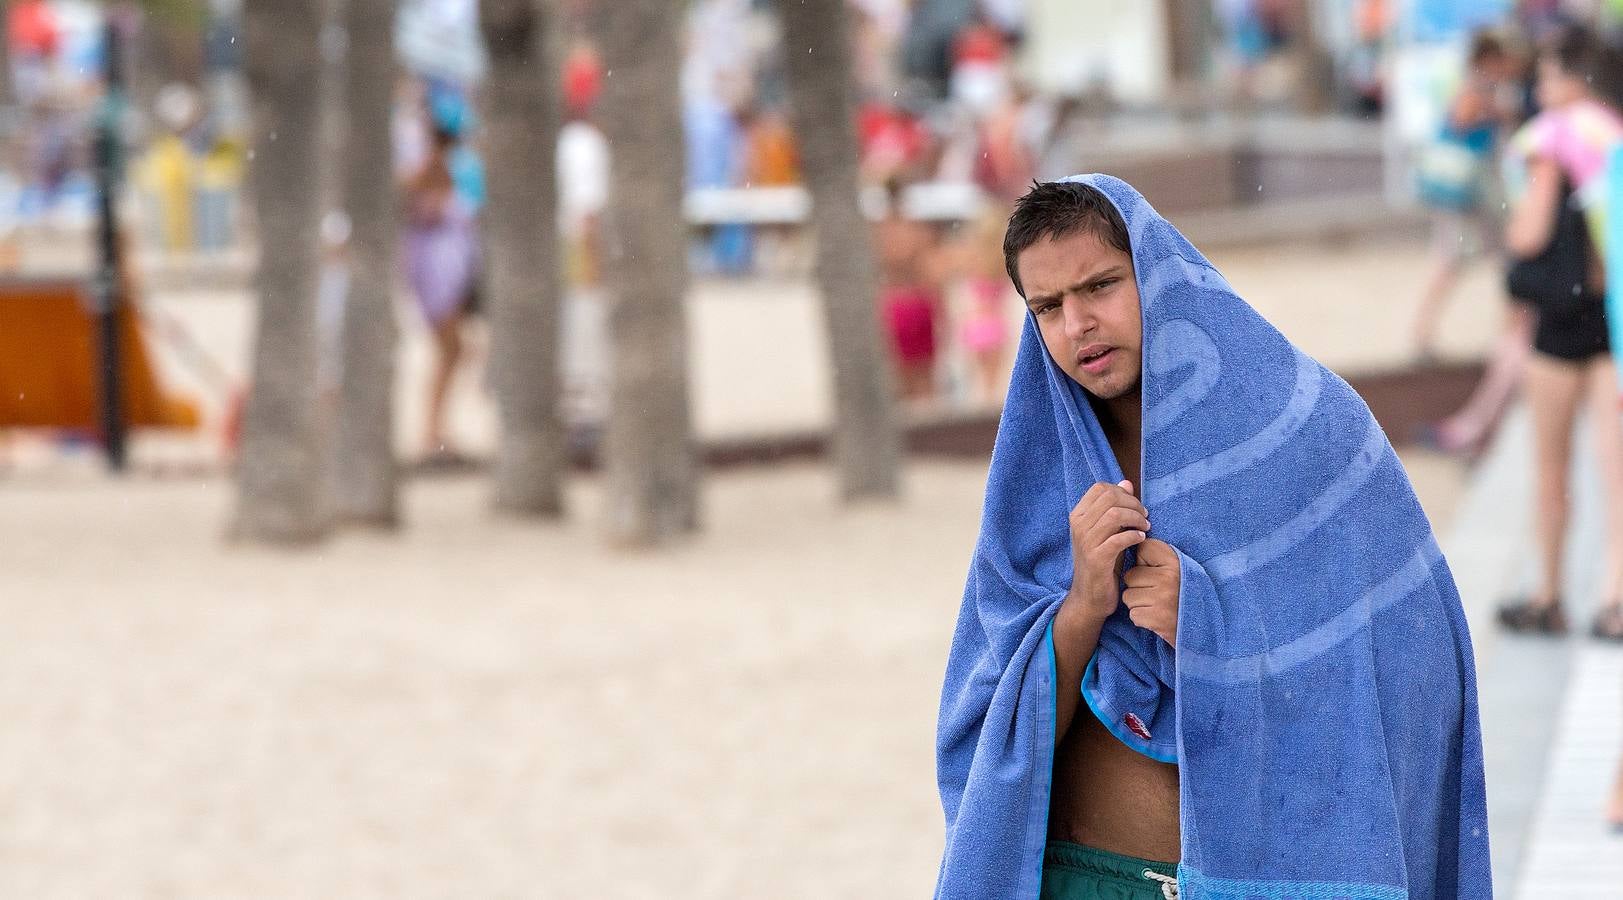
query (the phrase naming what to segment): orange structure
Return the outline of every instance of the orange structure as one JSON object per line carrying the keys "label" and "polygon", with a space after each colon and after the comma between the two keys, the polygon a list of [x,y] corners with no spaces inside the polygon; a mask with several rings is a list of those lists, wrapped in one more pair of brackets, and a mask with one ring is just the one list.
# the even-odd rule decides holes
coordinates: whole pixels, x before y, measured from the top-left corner
{"label": "orange structure", "polygon": [[[89,283],[68,279],[4,279],[0,281],[0,426],[99,430],[99,367],[93,299]],[[163,390],[156,377],[133,303],[125,303],[120,310],[122,404],[129,427],[197,428],[201,419],[196,402]]]}

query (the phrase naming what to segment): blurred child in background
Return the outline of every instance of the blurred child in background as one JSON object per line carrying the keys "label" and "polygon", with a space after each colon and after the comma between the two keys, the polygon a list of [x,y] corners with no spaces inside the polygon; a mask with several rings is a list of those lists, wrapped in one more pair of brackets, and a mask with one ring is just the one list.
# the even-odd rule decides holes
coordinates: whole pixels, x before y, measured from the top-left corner
{"label": "blurred child in background", "polygon": [[454,462],[460,457],[446,430],[446,403],[463,351],[463,328],[475,293],[479,262],[478,238],[471,208],[458,190],[451,168],[452,154],[458,143],[458,133],[436,124],[427,156],[420,170],[404,186],[405,244],[403,254],[407,281],[418,306],[433,334],[436,358],[430,381],[424,441],[429,463]]}
{"label": "blurred child in background", "polygon": [[1420,300],[1412,338],[1417,354],[1423,361],[1432,357],[1438,320],[1468,261],[1477,256],[1495,257],[1499,247],[1500,207],[1492,190],[1493,162],[1501,131],[1515,114],[1501,99],[1510,93],[1517,63],[1499,39],[1483,31],[1472,40],[1465,79],[1451,101],[1438,139],[1423,152],[1420,162],[1420,196],[1432,214],[1434,266]]}
{"label": "blurred child in background", "polygon": [[958,337],[970,363],[972,399],[979,403],[997,403],[1006,389],[1007,359],[1011,336],[1010,311],[1012,304],[1002,251],[1002,237],[1007,217],[1000,206],[988,205],[988,211],[971,225],[961,252],[967,306],[958,326]]}
{"label": "blurred child in background", "polygon": [[903,398],[921,402],[933,398],[941,305],[938,249],[933,231],[927,224],[910,219],[905,215],[903,182],[893,178],[886,182],[887,204],[885,215],[875,229],[882,280],[881,295],[882,315]]}

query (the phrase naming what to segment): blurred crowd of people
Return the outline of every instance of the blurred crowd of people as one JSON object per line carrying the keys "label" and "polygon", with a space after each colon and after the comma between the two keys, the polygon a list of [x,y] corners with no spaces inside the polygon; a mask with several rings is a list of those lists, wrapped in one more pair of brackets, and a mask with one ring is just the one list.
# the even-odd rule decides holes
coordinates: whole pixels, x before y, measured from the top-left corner
{"label": "blurred crowd of people", "polygon": [[[997,400],[996,380],[1009,344],[1007,281],[1001,274],[1000,229],[988,227],[1036,175],[1038,158],[1054,119],[1049,105],[1037,101],[1016,75],[1013,50],[1020,37],[1010,17],[997,18],[998,4],[965,4],[961,14],[932,26],[945,31],[937,79],[908,74],[909,8],[888,0],[853,2],[858,93],[857,130],[861,182],[886,199],[875,231],[882,278],[880,310],[903,397],[928,403],[946,388],[959,399]],[[801,183],[800,163],[789,121],[788,99],[776,21],[767,7],[749,0],[701,0],[692,6],[683,87],[690,188],[772,188]],[[723,223],[705,228],[695,248],[694,267],[697,272],[728,275],[772,273],[805,265],[804,235],[789,227]],[[906,203],[911,187],[933,182],[976,185],[991,202],[958,218],[921,216]]]}
{"label": "blurred crowd of people", "polygon": [[[1619,315],[1616,299],[1623,284],[1623,236],[1614,209],[1623,199],[1623,35],[1605,15],[1582,22],[1562,19],[1558,3],[1523,3],[1506,26],[1478,32],[1470,43],[1458,82],[1433,141],[1421,150],[1416,168],[1418,193],[1434,214],[1434,270],[1421,296],[1412,336],[1419,357],[1431,357],[1441,311],[1468,260],[1486,258],[1502,266],[1506,297],[1505,325],[1482,380],[1461,410],[1428,428],[1424,437],[1440,450],[1471,454],[1481,449],[1520,386],[1525,392],[1532,418],[1538,582],[1528,595],[1510,599],[1499,609],[1500,626],[1513,631],[1561,635],[1570,629],[1563,587],[1572,504],[1570,469],[1579,412],[1590,412],[1594,466],[1601,476],[1606,532],[1593,618],[1587,630],[1597,639],[1623,642],[1623,401],[1613,348]],[[1613,825],[1623,828],[1623,775],[1620,769],[1608,814]]]}
{"label": "blurred crowd of people", "polygon": [[103,54],[99,12],[89,3],[49,3],[44,0],[18,0],[7,5],[5,11],[9,114],[0,126],[5,152],[0,174],[0,228],[8,232],[27,221],[55,223],[87,217],[94,204],[94,184],[90,169],[90,133],[103,88],[100,76]]}
{"label": "blurred crowd of people", "polygon": [[[878,303],[903,392],[909,399],[996,402],[996,372],[1010,353],[1010,324],[993,322],[999,301],[996,222],[1032,178],[1068,174],[1067,135],[1084,115],[1115,108],[1108,59],[1095,59],[1074,90],[1035,87],[1029,31],[1054,12],[1031,0],[850,0],[861,178],[875,198],[890,188],[894,219],[881,225],[884,284]],[[771,4],[762,0],[691,0],[681,81],[688,189],[788,188],[801,182],[800,160],[789,117],[781,28]],[[459,337],[477,301],[479,185],[474,184],[479,136],[471,112],[476,86],[418,70],[402,82],[395,150],[397,174],[407,195],[409,283],[449,365],[430,394],[443,397],[466,347]],[[239,243],[245,148],[239,136],[220,128],[211,94],[174,84],[158,99],[135,171],[150,244],[174,251],[217,251]],[[1313,5],[1302,0],[1215,0],[1196,18],[1162,23],[1196,32],[1202,64],[1178,77],[1202,79],[1211,55],[1230,62],[1240,91],[1266,98],[1288,81],[1311,82],[1305,49],[1316,46]],[[567,270],[576,288],[594,286],[599,274],[595,223],[608,195],[608,148],[592,119],[592,103],[605,72],[579,22],[567,22],[571,40],[564,77],[568,118],[558,149]],[[702,276],[803,275],[809,265],[808,235],[798,222],[716,222],[695,229],[691,269]],[[1348,2],[1366,58],[1343,65],[1347,82],[1370,110],[1381,105],[1381,59],[1393,14],[1386,0]],[[34,20],[80,0],[27,0],[11,6],[15,67],[26,72],[31,47],[51,47]],[[73,162],[61,149],[86,134],[83,121],[26,129],[45,148],[39,172],[85,173],[83,153]],[[904,213],[899,201],[917,185],[974,185],[981,200],[946,212]],[[440,425],[443,403],[435,402],[425,442],[455,457]]]}

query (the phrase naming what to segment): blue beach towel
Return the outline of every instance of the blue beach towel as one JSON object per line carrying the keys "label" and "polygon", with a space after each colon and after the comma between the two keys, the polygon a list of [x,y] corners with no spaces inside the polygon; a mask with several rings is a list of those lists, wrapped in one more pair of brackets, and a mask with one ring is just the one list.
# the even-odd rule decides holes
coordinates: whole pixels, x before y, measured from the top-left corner
{"label": "blue beach towel", "polygon": [[[1078,176],[1111,199],[1128,225],[1141,300],[1144,338],[1142,484],[1137,486],[1158,537],[1178,549],[1182,570],[1177,650],[1131,623],[1123,607],[1108,622],[1082,682],[1087,706],[1124,745],[1181,767],[1182,899],[1485,900],[1492,895],[1473,654],[1457,589],[1401,464],[1364,402],[1344,381],[1296,348],[1240,298],[1203,256],[1128,184],[1105,175]],[[1091,484],[1124,477],[1083,390],[1052,363],[1028,314],[991,464],[981,527],[948,664],[938,731],[938,774],[947,827],[938,898],[1036,898],[1040,886],[1054,746],[1055,706],[1051,621],[1072,577],[1067,514]]]}

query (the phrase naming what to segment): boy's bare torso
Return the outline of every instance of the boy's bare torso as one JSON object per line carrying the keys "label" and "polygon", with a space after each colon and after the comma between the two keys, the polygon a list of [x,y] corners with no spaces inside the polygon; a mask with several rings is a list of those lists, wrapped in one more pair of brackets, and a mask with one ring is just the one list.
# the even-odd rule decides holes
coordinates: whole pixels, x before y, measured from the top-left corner
{"label": "boy's bare torso", "polygon": [[1174,862],[1180,859],[1179,773],[1176,765],[1158,762],[1131,750],[1108,732],[1091,712],[1081,710],[1065,738],[1056,749],[1048,838],[1076,843],[1106,851],[1155,861]]}
{"label": "boy's bare torso", "polygon": [[[1049,821],[1049,839],[1076,843],[1110,852],[1156,861],[1175,862],[1181,859],[1179,773],[1177,765],[1157,762],[1127,747],[1105,729],[1091,711],[1080,709],[1063,741],[1056,747]],[[1136,485],[1140,482],[1139,438],[1136,427],[1131,435],[1107,434],[1126,478]]]}

